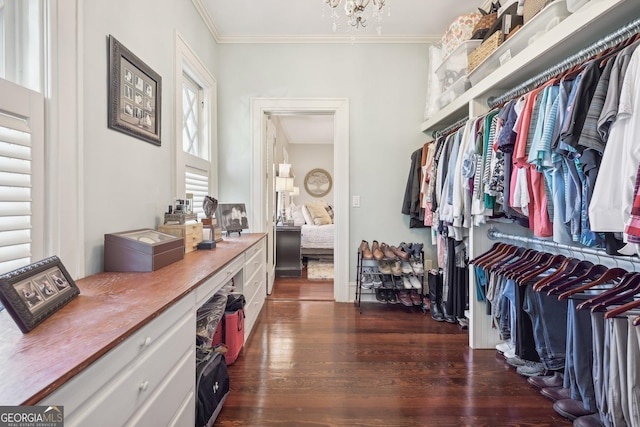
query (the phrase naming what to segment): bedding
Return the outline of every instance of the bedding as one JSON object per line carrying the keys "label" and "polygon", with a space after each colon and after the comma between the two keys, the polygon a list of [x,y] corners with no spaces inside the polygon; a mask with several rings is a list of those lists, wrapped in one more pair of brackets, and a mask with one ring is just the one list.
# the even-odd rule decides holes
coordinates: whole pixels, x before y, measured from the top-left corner
{"label": "bedding", "polygon": [[301,229],[301,245],[302,249],[333,249],[334,241],[334,224],[320,225],[314,225],[304,224]]}

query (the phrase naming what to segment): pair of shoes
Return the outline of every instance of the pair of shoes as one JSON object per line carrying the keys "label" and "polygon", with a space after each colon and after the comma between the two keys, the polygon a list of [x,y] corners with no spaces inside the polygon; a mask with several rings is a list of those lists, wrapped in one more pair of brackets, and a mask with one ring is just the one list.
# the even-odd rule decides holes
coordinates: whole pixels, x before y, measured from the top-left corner
{"label": "pair of shoes", "polygon": [[555,402],[555,401],[562,400],[571,399],[571,393],[570,389],[560,386],[558,387],[546,387],[541,389],[540,392],[542,395]]}
{"label": "pair of shoes", "polygon": [[547,376],[539,376],[529,377],[527,381],[532,385],[537,388],[542,389],[546,387],[561,387],[563,384],[563,375],[556,371],[553,375]]}
{"label": "pair of shoes", "polygon": [[391,275],[392,273],[391,265],[390,261],[383,259],[378,261],[378,265],[379,271],[383,274]]}
{"label": "pair of shoes", "polygon": [[517,368],[516,371],[520,375],[529,377],[532,376],[540,376],[546,374],[546,370],[541,362],[526,361],[524,365]]}
{"label": "pair of shoes", "polygon": [[410,256],[411,255],[400,247],[390,246],[390,250],[398,257],[403,260],[409,260]]}
{"label": "pair of shoes", "polygon": [[516,368],[527,365],[525,364],[528,362],[524,360],[517,356],[513,356],[506,359],[506,363],[511,366]]}
{"label": "pair of shoes", "polygon": [[605,427],[601,420],[599,414],[593,414],[591,415],[582,416],[577,418],[573,421],[573,427]]}
{"label": "pair of shoes", "polygon": [[405,306],[412,306],[413,304],[408,291],[406,290],[399,290],[398,293],[397,297],[400,303],[401,303]]}
{"label": "pair of shoes", "polygon": [[380,302],[385,302],[394,304],[398,302],[398,298],[397,298],[395,290],[391,289],[379,288],[377,289],[376,290],[376,299]]}
{"label": "pair of shoes", "polygon": [[363,272],[361,276],[360,284],[361,288],[366,289],[371,289],[373,286],[373,279],[372,279],[370,274],[368,273]]}
{"label": "pair of shoes", "polygon": [[403,275],[402,278],[403,284],[406,290],[407,289],[421,289],[422,287],[422,283],[417,278],[415,275]]}
{"label": "pair of shoes", "polygon": [[363,240],[362,241],[360,245],[360,251],[362,254],[363,259],[370,260],[374,259],[373,258],[373,254],[371,250],[367,241]]}
{"label": "pair of shoes", "polygon": [[371,247],[372,254],[375,259],[379,261],[383,259],[385,254],[381,251],[380,246],[377,240],[373,240]]}
{"label": "pair of shoes", "polygon": [[423,243],[412,243],[406,244],[405,242],[401,242],[399,245],[400,248],[411,256],[416,258],[420,258],[423,247]]}
{"label": "pair of shoes", "polygon": [[423,304],[421,296],[417,291],[413,290],[411,291],[409,291],[409,295],[414,306],[420,306]]}
{"label": "pair of shoes", "polygon": [[590,415],[595,413],[587,409],[586,409],[581,401],[570,399],[563,399],[555,402],[553,406],[554,410],[559,414],[566,418],[572,421],[580,417]]}
{"label": "pair of shoes", "polygon": [[416,275],[424,275],[424,265],[422,259],[413,257],[410,261],[410,265],[413,271]]}
{"label": "pair of shoes", "polygon": [[393,280],[391,277],[391,275],[383,275],[381,279],[382,283],[382,288],[387,289],[393,289],[395,288]]}
{"label": "pair of shoes", "polygon": [[511,351],[515,348],[513,344],[510,340],[497,344],[496,346],[495,346],[498,353],[502,355],[507,352]]}
{"label": "pair of shoes", "polygon": [[414,271],[410,263],[406,261],[402,261],[401,266],[401,270],[403,274],[410,274],[414,273]]}
{"label": "pair of shoes", "polygon": [[383,242],[380,245],[380,249],[384,255],[384,258],[390,260],[394,260],[398,259],[398,256],[392,251],[390,246]]}

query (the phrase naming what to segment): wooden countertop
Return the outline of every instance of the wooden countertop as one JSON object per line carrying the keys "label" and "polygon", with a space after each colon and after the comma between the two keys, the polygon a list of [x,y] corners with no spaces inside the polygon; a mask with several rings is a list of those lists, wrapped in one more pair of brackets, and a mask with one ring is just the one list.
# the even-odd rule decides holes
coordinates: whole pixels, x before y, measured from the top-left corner
{"label": "wooden countertop", "polygon": [[23,334],[5,309],[0,314],[0,406],[33,405],[52,392],[183,297],[263,238],[265,234],[244,234],[240,237],[226,238],[213,250],[195,251],[185,255],[184,259],[153,272],[145,273],[100,273],[76,281],[81,294],[27,334]]}

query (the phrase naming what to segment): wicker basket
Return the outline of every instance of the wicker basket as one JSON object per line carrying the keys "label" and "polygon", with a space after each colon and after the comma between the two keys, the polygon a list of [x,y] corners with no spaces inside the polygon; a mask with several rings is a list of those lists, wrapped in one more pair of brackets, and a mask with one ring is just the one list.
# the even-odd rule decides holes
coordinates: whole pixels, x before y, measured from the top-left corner
{"label": "wicker basket", "polygon": [[525,0],[523,11],[523,21],[525,24],[534,16],[539,12],[548,4],[554,0]]}
{"label": "wicker basket", "polygon": [[472,32],[472,39],[480,39],[484,38],[484,34],[493,27],[497,20],[497,12],[493,12],[495,13],[490,13],[482,16],[476,24]]}
{"label": "wicker basket", "polygon": [[471,72],[493,52],[500,46],[503,41],[503,36],[502,31],[497,31],[493,34],[478,47],[474,51],[469,54],[468,59],[468,72]]}

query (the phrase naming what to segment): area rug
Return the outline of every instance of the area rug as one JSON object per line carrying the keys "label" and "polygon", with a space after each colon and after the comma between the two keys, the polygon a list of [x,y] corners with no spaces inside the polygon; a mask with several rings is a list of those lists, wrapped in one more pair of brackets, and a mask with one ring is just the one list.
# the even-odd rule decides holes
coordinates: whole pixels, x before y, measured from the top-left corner
{"label": "area rug", "polygon": [[307,265],[307,278],[310,280],[332,280],[334,276],[334,266],[333,261],[308,260]]}

